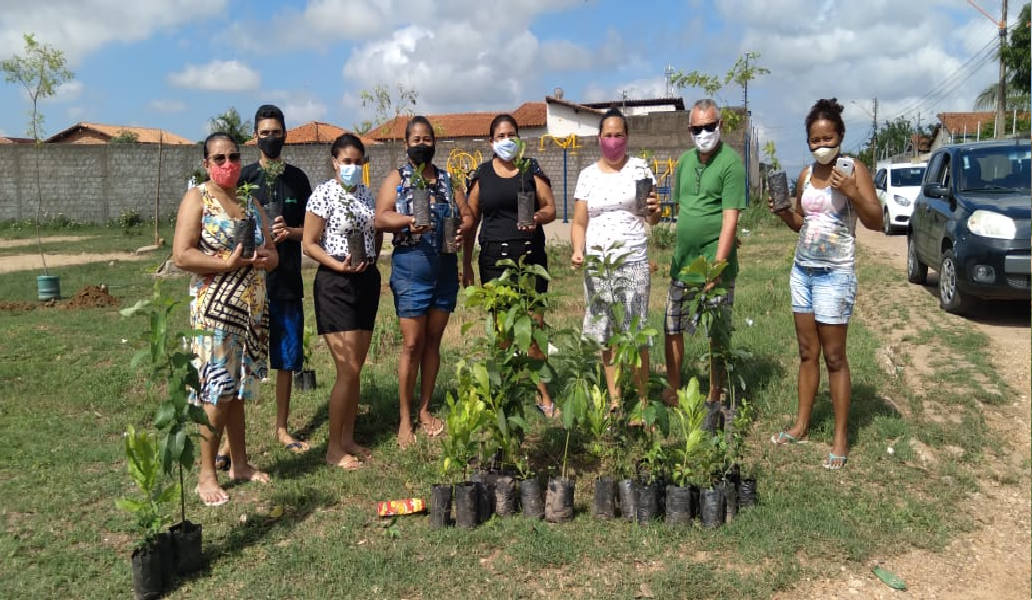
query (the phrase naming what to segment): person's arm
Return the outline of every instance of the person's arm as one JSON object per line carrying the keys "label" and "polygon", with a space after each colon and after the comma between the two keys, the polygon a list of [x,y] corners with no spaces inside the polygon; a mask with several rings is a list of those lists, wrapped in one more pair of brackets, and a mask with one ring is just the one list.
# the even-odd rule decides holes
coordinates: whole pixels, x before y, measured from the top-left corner
{"label": "person's arm", "polygon": [[850,176],[846,176],[834,168],[831,185],[845,194],[850,200],[864,226],[871,230],[881,230],[883,223],[883,214],[870,173],[865,165],[858,160],[854,160],[854,173]]}
{"label": "person's arm", "polygon": [[[463,238],[463,258],[462,283],[464,287],[469,287],[475,285],[475,277],[472,262],[475,240],[475,235],[472,233]],[[480,223],[479,198],[479,193],[480,189],[478,181],[474,181],[471,186],[467,202],[468,207],[473,219],[472,231],[475,232]]]}
{"label": "person's arm", "polygon": [[224,259],[216,255],[204,254],[198,247],[202,228],[203,204],[199,186],[187,191],[182,200],[177,213],[177,218],[172,247],[173,262],[179,269],[193,273],[206,274],[231,271],[248,263],[247,259],[242,258],[242,244],[237,244],[231,255]]}
{"label": "person's arm", "polygon": [[468,237],[471,239],[474,237],[472,233],[474,225],[474,219],[472,211],[466,201],[466,196],[464,190],[460,188],[457,189],[453,188],[453,198],[455,203],[458,208],[461,219],[461,223],[456,232],[456,245],[461,248],[464,248],[464,239]]}
{"label": "person's arm", "polygon": [[540,208],[534,214],[533,220],[536,226],[540,226],[555,221],[557,209],[555,201],[553,191],[549,183],[542,177],[535,175],[534,177],[536,194]]}
{"label": "person's arm", "polygon": [[587,202],[579,199],[575,199],[574,213],[571,228],[571,237],[572,251],[571,264],[574,269],[580,268],[584,262],[586,230],[589,222],[589,216],[587,206]]}
{"label": "person's arm", "polygon": [[648,178],[652,180],[652,187],[647,202],[647,212],[646,221],[651,225],[658,223],[661,217],[661,208],[659,204],[658,196],[656,190],[656,179],[654,174],[649,167],[646,166],[645,170]]}
{"label": "person's arm", "polygon": [[397,232],[406,227],[410,228],[413,233],[421,233],[425,228],[416,229],[414,226],[415,220],[414,216],[409,216],[398,213],[396,209],[397,191],[397,186],[401,184],[401,178],[396,170],[392,170],[383,182],[377,195],[374,222],[376,229],[380,231],[386,231]]}
{"label": "person's arm", "polygon": [[303,229],[302,244],[302,250],[304,254],[324,266],[335,271],[342,272],[343,263],[335,259],[326,252],[319,243],[325,229],[326,219],[309,211],[306,211]]}
{"label": "person's arm", "polygon": [[[804,221],[804,217],[799,196],[804,185],[807,168],[804,168],[800,173],[797,180],[796,193],[796,197],[794,207],[782,210],[774,213],[791,229],[796,232],[800,230]],[[773,198],[768,190],[768,209],[773,213]]]}

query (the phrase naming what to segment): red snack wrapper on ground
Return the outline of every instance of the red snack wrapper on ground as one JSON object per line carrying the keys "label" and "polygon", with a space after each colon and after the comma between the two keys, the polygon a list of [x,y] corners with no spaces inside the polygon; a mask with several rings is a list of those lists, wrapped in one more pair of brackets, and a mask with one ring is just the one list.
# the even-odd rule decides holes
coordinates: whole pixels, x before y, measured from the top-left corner
{"label": "red snack wrapper on ground", "polygon": [[421,498],[411,498],[400,500],[382,501],[377,503],[377,513],[379,517],[383,517],[421,513],[426,512],[426,502]]}

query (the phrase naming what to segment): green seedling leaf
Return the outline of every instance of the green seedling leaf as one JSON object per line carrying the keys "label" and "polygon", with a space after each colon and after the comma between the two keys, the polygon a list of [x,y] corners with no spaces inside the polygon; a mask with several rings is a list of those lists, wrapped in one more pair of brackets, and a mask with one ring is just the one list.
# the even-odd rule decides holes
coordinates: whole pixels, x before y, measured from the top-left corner
{"label": "green seedling leaf", "polygon": [[893,573],[878,567],[873,567],[872,571],[880,580],[890,587],[897,590],[904,591],[907,589],[906,582]]}

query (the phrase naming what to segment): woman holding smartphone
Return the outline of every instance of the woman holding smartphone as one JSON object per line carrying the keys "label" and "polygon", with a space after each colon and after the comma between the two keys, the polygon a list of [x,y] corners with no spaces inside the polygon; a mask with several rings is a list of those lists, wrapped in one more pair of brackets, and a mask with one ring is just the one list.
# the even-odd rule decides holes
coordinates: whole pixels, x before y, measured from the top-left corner
{"label": "woman holding smartphone", "polygon": [[847,331],[857,291],[855,268],[855,228],[857,217],[867,229],[878,230],[882,224],[882,213],[870,173],[862,163],[841,155],[840,149],[844,137],[843,106],[835,98],[818,100],[805,119],[808,146],[816,162],[801,171],[798,179],[799,201],[795,209],[784,209],[775,213],[799,235],[790,282],[794,320],[800,355],[798,382],[798,413],[794,426],[772,436],[771,442],[776,445],[792,444],[806,439],[820,376],[819,360],[822,353],[827,367],[835,423],[831,450],[822,464],[827,469],[841,469],[848,461],[848,416],[851,397],[851,378],[846,351]]}

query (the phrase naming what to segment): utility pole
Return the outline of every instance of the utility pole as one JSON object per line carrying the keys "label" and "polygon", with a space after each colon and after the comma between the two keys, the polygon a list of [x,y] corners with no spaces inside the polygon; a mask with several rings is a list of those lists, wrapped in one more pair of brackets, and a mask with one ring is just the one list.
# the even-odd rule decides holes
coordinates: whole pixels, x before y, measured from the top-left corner
{"label": "utility pole", "polygon": [[878,146],[878,121],[877,117],[878,109],[878,100],[875,95],[873,102],[873,129],[872,152],[872,172],[877,172]]}
{"label": "utility pole", "polygon": [[993,22],[997,24],[999,32],[999,85],[994,135],[1001,138],[1005,133],[1006,79],[1006,67],[1003,56],[1003,51],[1006,45],[1007,23],[1007,0],[1002,0],[1002,15],[999,21],[979,6],[972,0],[967,0],[969,4]]}

